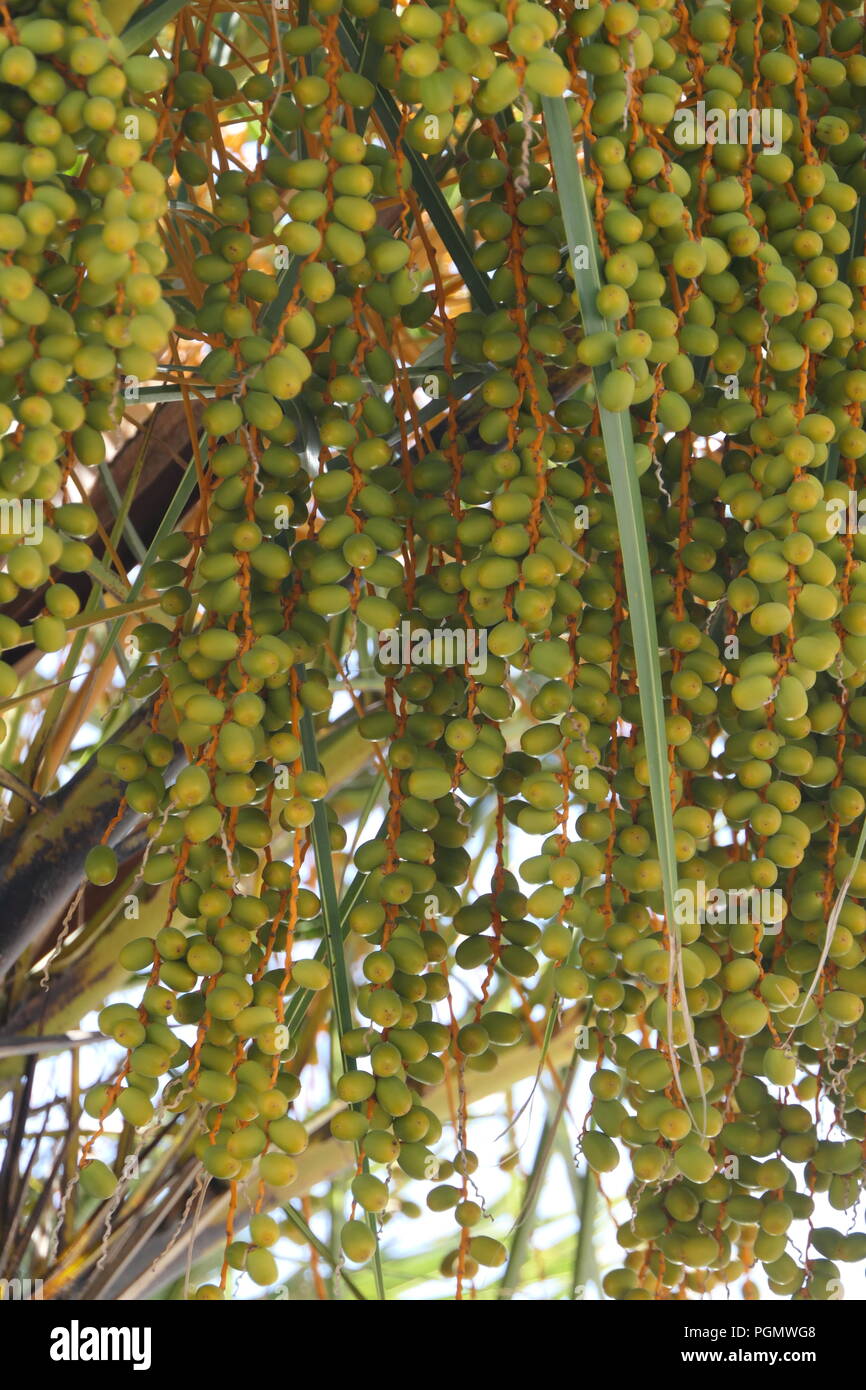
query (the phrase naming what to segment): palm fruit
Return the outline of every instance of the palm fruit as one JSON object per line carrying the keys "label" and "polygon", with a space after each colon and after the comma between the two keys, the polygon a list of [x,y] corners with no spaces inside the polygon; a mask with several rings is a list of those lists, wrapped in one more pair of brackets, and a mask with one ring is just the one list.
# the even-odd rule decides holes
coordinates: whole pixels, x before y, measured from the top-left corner
{"label": "palm fruit", "polygon": [[[97,521],[90,507],[70,497],[58,463],[72,449],[87,466],[100,463],[106,455],[99,430],[114,422],[111,410],[99,400],[124,382],[155,374],[157,353],[166,347],[175,316],[162,298],[158,276],[166,264],[156,225],[167,206],[164,179],[147,157],[157,124],[140,97],[164,85],[166,68],[159,60],[142,60],[125,74],[123,52],[103,16],[104,38],[89,37],[74,9],[39,6],[11,23],[3,56],[3,81],[21,92],[22,102],[5,121],[6,173],[34,181],[34,194],[23,201],[9,183],[2,213],[6,262],[0,282],[0,311],[4,317],[2,370],[17,412],[14,432],[6,436],[0,499],[20,543],[9,555],[9,571],[19,588],[39,588],[47,577],[25,561],[35,549],[62,573],[85,569],[91,552],[74,541],[91,536]],[[35,617],[32,636],[41,651],[60,651],[67,643],[65,620],[76,616],[60,584],[45,595],[49,613]],[[111,333],[97,305],[125,295],[128,335]],[[50,507],[38,538],[27,514]],[[81,270],[78,307],[70,311],[65,298],[78,279]],[[79,392],[84,384],[93,395],[89,406],[82,403]],[[133,341],[140,328],[147,340],[146,352]],[[86,170],[75,162],[85,148],[90,162]]]}
{"label": "palm fruit", "polygon": [[111,1197],[115,1190],[118,1180],[105,1163],[96,1159],[90,1159],[80,1168],[80,1179],[82,1187],[88,1195],[96,1198],[101,1201]]}
{"label": "palm fruit", "polygon": [[89,851],[85,864],[85,871],[90,881],[100,886],[109,884],[114,881],[117,873],[117,857],[114,851],[107,846],[98,846]]}
{"label": "palm fruit", "polygon": [[[333,1136],[359,1147],[340,1248],[352,1264],[369,1260],[377,1247],[370,1224],[390,1200],[384,1178],[366,1169],[393,1163],[410,1180],[431,1182],[430,1212],[453,1215],[461,1245],[445,1259],[459,1286],[481,1268],[496,1268],[503,1248],[491,1236],[472,1234],[481,1213],[470,1187],[479,1160],[456,1134],[454,1159],[439,1158],[443,1127],[418,1088],[491,1070],[525,1035],[525,1000],[540,1013],[577,1000],[568,1025],[592,1016],[580,1053],[596,1063],[582,1158],[595,1173],[612,1172],[631,1151],[630,1218],[618,1231],[626,1260],[603,1281],[608,1298],[669,1297],[733,1284],[757,1260],[775,1294],[821,1296],[829,1276],[811,1256],[804,1272],[787,1218],[805,1219],[825,1178],[838,1211],[860,1192],[866,1080],[857,1060],[862,1041],[865,872],[855,859],[864,814],[866,251],[854,209],[863,188],[857,34],[832,26],[816,52],[817,6],[641,8],[625,2],[562,17],[532,2],[463,14],[460,27],[433,6],[408,4],[399,13],[360,1],[382,55],[377,78],[403,113],[406,148],[425,161],[459,153],[460,274],[468,290],[458,314],[415,224],[420,163],[359,133],[373,84],[352,70],[327,21],[280,24],[285,86],[213,63],[207,34],[182,55],[167,87],[176,139],[155,148],[147,101],[166,85],[162,61],[68,44],[72,20],[37,6],[0,57],[0,82],[30,91],[40,48],[59,70],[57,168],[72,168],[81,149],[96,165],[83,177],[49,172],[52,128],[12,104],[0,165],[0,381],[9,384],[0,480],[12,499],[53,501],[70,447],[84,463],[99,462],[115,384],[154,370],[177,318],[211,349],[198,368],[204,405],[207,522],[193,548],[185,534],[169,536],[146,576],[164,635],[139,628],[143,677],[171,711],[186,762],[168,790],[172,744],[106,752],[106,771],[119,776],[132,809],[154,816],[146,882],[171,883],[172,934],[133,940],[120,958],[128,970],[150,970],[140,1009],[100,1016],[100,1027],[131,1054],[136,1084],[120,1090],[117,1106],[132,1125],[148,1124],[147,1082],[207,1106],[197,1155],[209,1174],[235,1183],[253,1173],[277,1189],[291,1186],[306,1140],[291,1069],[299,1017],[312,994],[330,989],[318,895],[300,867],[312,836],[345,846],[308,734],[326,720],[335,693],[330,648],[355,623],[386,698],[358,722],[388,775],[388,816],[378,839],[363,831],[353,852],[357,891],[346,923],[363,958],[346,1030]],[[656,625],[679,888],[686,902],[668,923],[635,629],[610,457],[610,438],[631,438]],[[50,514],[45,551],[2,533],[10,585],[32,590],[87,565],[96,519],[64,492]],[[163,165],[203,192],[209,233],[191,257],[189,293],[173,295],[155,223],[166,212]],[[599,248],[599,282],[581,262],[550,163],[550,104],[584,150],[584,184]],[[215,173],[205,156],[218,103],[242,101],[254,120],[281,132],[249,164]],[[490,886],[472,880],[468,813],[474,807],[496,827]],[[73,613],[60,594],[32,624],[41,650],[62,650]],[[258,1211],[245,1261],[254,1282],[272,1284],[269,1215]],[[88,855],[88,876],[109,884],[117,869],[104,845]],[[804,1104],[832,1092],[841,1138]],[[823,1261],[843,1259],[844,1236],[813,1231]],[[418,422],[418,372],[434,347],[436,367],[419,378],[435,432]],[[507,863],[515,833],[540,838],[515,872]],[[129,101],[140,136],[121,146],[116,126]],[[778,125],[738,139],[736,121],[778,116]],[[471,1006],[450,1028],[453,976]],[[845,897],[825,956],[825,930],[837,892]],[[592,103],[557,98],[592,78]],[[734,115],[734,139],[699,125]],[[194,1025],[188,1056],[170,1021]],[[16,180],[42,191],[23,212]]]}

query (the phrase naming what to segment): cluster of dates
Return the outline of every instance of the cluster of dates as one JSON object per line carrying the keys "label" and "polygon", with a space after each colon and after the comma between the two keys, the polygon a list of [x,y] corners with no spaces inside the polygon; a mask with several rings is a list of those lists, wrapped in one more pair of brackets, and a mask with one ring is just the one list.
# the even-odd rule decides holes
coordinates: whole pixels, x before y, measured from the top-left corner
{"label": "cluster of dates", "polygon": [[[95,2],[42,0],[0,33],[0,330],[3,496],[44,500],[50,522],[38,547],[8,536],[0,597],[46,588],[32,637],[43,651],[61,650],[78,601],[59,575],[87,569],[94,514],[67,496],[71,463],[99,464],[125,376],[151,380],[168,339],[205,341],[206,532],[171,534],[145,576],[161,603],[136,630],[142,659],[130,689],[156,706],[141,746],[107,745],[100,756],[153,829],[143,879],[170,885],[166,924],[125,949],[123,965],[148,974],[139,1006],[108,1004],[100,1025],[128,1054],[117,1079],[88,1096],[89,1113],[148,1127],[157,1108],[202,1110],[198,1156],[210,1175],[237,1184],[260,1177],[248,1239],[229,1243],[222,1280],[197,1296],[222,1297],[228,1266],[271,1285],[280,1223],[267,1213],[293,1182],[308,1136],[298,1117],[293,999],[331,984],[324,961],[295,955],[296,927],[321,924],[321,900],[301,881],[315,823],[344,848],[323,774],[305,755],[304,727],[328,714],[335,691],[333,628],[348,621],[370,642],[385,694],[359,721],[388,767],[386,828],[354,851],[359,884],[347,921],[361,961],[331,1131],[358,1154],[342,1250],[356,1263],[372,1258],[392,1166],[430,1186],[428,1207],[454,1213],[459,1236],[445,1267],[461,1279],[504,1260],[504,1247],[483,1231],[463,1113],[450,1158],[425,1093],[455,1070],[492,1071],[503,1051],[528,1040],[531,1004],[578,1006],[595,1070],[582,1152],[597,1174],[630,1163],[632,1218],[619,1228],[624,1263],[604,1280],[609,1297],[650,1298],[738,1281],[760,1262],[776,1295],[831,1297],[844,1262],[865,1258],[866,1233],[815,1226],[816,1193],[842,1214],[858,1205],[866,1137],[865,872],[853,852],[866,804],[866,547],[857,526],[866,452],[866,249],[862,219],[866,55],[859,16],[828,22],[819,0],[567,5],[459,0],[448,6],[328,0],[277,12],[281,49],[242,81],[205,47],[166,63],[124,53]],[[674,933],[665,916],[634,646],[602,422],[617,413],[630,429],[652,565],[680,887],[695,900]],[[565,101],[594,217],[603,283],[593,308],[607,328],[584,333],[541,102]],[[470,257],[469,304],[448,290],[422,210],[427,181],[454,168]],[[200,253],[169,283],[158,233],[169,183],[192,191],[201,208]],[[469,638],[483,662],[394,663],[379,639],[402,630]],[[264,135],[250,167],[213,167],[210,141],[237,110],[259,119]],[[472,884],[465,807],[478,800],[497,818],[496,865],[487,892]],[[428,428],[410,367],[427,352],[438,395]],[[100,1199],[113,1193],[113,1172],[87,1151],[80,1181]],[[361,75],[351,46],[359,24],[382,50],[377,70]],[[92,882],[111,884],[119,866],[106,843],[87,858]],[[771,892],[772,913],[702,913],[701,902],[760,902]],[[463,1027],[454,1020],[452,975],[478,1002]],[[397,141],[373,137],[373,104],[396,114]],[[514,833],[539,839],[532,857],[506,865]],[[707,138],[738,111],[748,139]],[[788,1228],[810,1221],[805,1261]],[[166,120],[155,118],[151,94],[164,87]],[[669,983],[676,938],[683,989]],[[15,689],[12,667],[0,667],[0,694]],[[6,648],[21,635],[1,619]]]}

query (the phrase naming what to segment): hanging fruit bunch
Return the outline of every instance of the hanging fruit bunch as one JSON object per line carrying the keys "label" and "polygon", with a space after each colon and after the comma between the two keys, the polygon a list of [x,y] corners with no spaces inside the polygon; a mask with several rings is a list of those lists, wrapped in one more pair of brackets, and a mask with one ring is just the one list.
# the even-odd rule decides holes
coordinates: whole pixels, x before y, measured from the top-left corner
{"label": "hanging fruit bunch", "polygon": [[[4,646],[61,651],[80,607],[64,576],[88,570],[97,522],[80,477],[106,460],[103,435],[121,418],[127,385],[167,379],[181,360],[201,509],[197,528],[168,526],[142,576],[152,604],[135,630],[139,658],[128,691],[148,712],[138,741],[105,743],[98,758],[125,786],[118,815],[86,858],[89,881],[108,886],[124,868],[118,819],[131,810],[149,824],[143,884],[168,886],[163,926],[125,947],[121,962],[142,981],[136,1003],[106,1003],[99,1026],[125,1053],[115,1078],[87,1094],[96,1127],[81,1156],[80,1185],[94,1198],[120,1200],[115,1173],[93,1151],[113,1110],[138,1131],[178,1112],[198,1116],[197,1160],[232,1192],[223,1268],[195,1297],[225,1297],[232,1270],[274,1285],[279,1219],[307,1144],[297,1038],[318,993],[337,1035],[332,1134],[355,1166],[340,1239],[346,1261],[379,1264],[378,1231],[398,1173],[426,1185],[428,1211],[455,1228],[443,1271],[463,1290],[507,1253],[484,1219],[465,1077],[504,1068],[509,1049],[568,1031],[591,1079],[579,1150],[595,1181],[624,1172],[630,1213],[616,1231],[623,1257],[602,1282],[610,1299],[666,1299],[720,1288],[794,1298],[835,1297],[845,1264],[866,1259],[859,1217],[866,1136],[866,867],[861,862],[866,780],[866,547],[858,524],[866,488],[865,28],[853,5],[786,0],[405,4],[327,0],[275,8],[270,29],[242,19],[228,42],[228,8],[185,6],[156,43],[128,52],[119,15],[90,0],[40,0],[3,9],[0,30],[0,483],[4,499],[45,505],[39,544],[4,534],[0,598],[42,590],[45,608],[26,631],[3,615]],[[331,858],[347,848],[315,741],[348,687],[384,788],[384,822],[351,849],[356,875],[340,915]],[[360,652],[380,694],[356,693],[344,653]],[[450,1124],[424,1101],[443,1081],[454,1091]],[[490,855],[479,865],[472,817],[492,826]],[[409,648],[447,636],[435,661],[414,661]],[[13,665],[0,665],[0,694],[14,695]]]}

